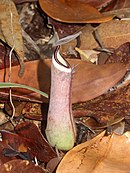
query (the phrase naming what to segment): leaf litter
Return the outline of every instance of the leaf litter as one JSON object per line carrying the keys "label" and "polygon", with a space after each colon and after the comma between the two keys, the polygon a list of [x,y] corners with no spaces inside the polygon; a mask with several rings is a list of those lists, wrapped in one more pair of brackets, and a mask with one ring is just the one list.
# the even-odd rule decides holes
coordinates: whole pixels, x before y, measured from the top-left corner
{"label": "leaf litter", "polygon": [[[66,172],[104,172],[104,170],[108,172],[116,171],[129,172],[129,166],[129,94],[129,40],[128,21],[123,21],[122,15],[120,20],[112,20],[112,16],[121,14],[120,8],[125,11],[125,18],[128,14],[129,2],[125,1],[124,4],[119,0],[117,4],[113,1],[105,0],[99,3],[99,1],[89,1],[86,7],[95,10],[95,14],[100,16],[98,19],[92,18],[90,12],[91,23],[99,22],[103,23],[96,26],[99,36],[98,41],[103,44],[98,44],[92,34],[95,29],[91,24],[84,25],[82,19],[78,19],[80,24],[74,24],[77,19],[73,18],[73,23],[63,23],[68,15],[62,16],[62,22],[53,21],[47,15],[38,10],[36,2],[28,3],[20,0],[15,2],[16,4],[21,2],[21,6],[17,6],[18,14],[22,15],[23,11],[28,13],[23,15],[22,21],[26,21],[22,26],[28,36],[27,39],[23,38],[26,43],[24,46],[24,55],[28,58],[42,57],[42,59],[28,62],[25,62],[25,71],[22,78],[18,77],[19,66],[12,67],[12,82],[25,85],[39,89],[48,94],[50,93],[50,82],[51,78],[50,73],[51,63],[50,59],[53,53],[54,48],[49,41],[57,31],[62,44],[65,39],[65,43],[61,47],[61,53],[65,58],[70,57],[69,53],[73,54],[74,59],[66,59],[74,68],[73,81],[72,85],[73,89],[72,97],[73,109],[73,115],[75,118],[79,140],[81,142],[76,141],[75,147],[66,153],[62,151],[55,152],[55,148],[52,148],[45,138],[46,115],[47,115],[49,100],[42,97],[34,92],[31,92],[24,89],[12,89],[12,96],[16,106],[22,103],[13,120],[10,119],[11,113],[11,107],[4,107],[4,111],[7,113],[3,119],[3,123],[0,127],[3,141],[0,143],[1,167],[1,172],[14,172],[19,169],[23,172]],[[77,46],[80,50],[86,51],[95,49],[102,59],[98,65],[88,62],[82,60],[79,53],[74,53]],[[0,82],[8,81],[9,68],[8,57],[3,50],[3,46],[0,47],[2,60],[0,63],[1,69]],[[1,90],[0,95],[2,104],[8,101],[9,94],[8,89]],[[64,1],[56,0],[55,3],[63,3],[64,6],[68,4]],[[44,21],[40,26],[41,20],[41,13],[44,17]],[[75,33],[82,33],[75,40]],[[30,37],[32,39],[32,43],[28,45]],[[109,18],[102,17],[108,13]],[[86,19],[85,23],[89,23],[90,19]],[[16,60],[11,64],[16,66]],[[108,8],[110,11],[103,13]],[[106,22],[105,19],[113,21]],[[2,27],[2,32],[5,33],[5,31]],[[124,5],[128,9],[123,9]],[[25,17],[30,17],[28,21]],[[46,23],[47,18],[50,23]],[[4,60],[6,60],[6,64],[3,64]],[[20,37],[23,35],[19,32]],[[35,43],[34,49],[32,44]],[[103,55],[107,55],[105,59]],[[106,132],[102,131],[106,128]],[[76,1],[77,4],[81,1]],[[5,37],[8,39],[9,35]],[[72,35],[72,42],[70,39]],[[6,40],[9,45],[11,44]],[[17,24],[13,26],[19,26]],[[53,30],[51,26],[53,24]],[[124,26],[126,29],[122,29]],[[59,162],[62,157],[62,161]],[[57,19],[53,16],[51,17]],[[6,67],[6,76],[5,74]]]}

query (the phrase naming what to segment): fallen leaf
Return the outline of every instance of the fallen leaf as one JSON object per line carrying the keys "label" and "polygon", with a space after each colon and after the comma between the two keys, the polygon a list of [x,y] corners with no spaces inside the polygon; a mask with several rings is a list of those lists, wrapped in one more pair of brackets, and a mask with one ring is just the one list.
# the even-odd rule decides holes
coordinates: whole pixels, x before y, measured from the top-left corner
{"label": "fallen leaf", "polygon": [[[99,66],[97,65],[92,64],[76,59],[69,59],[68,61],[73,68],[75,65],[75,72],[73,77],[72,92],[72,103],[89,100],[102,94],[112,87],[123,77],[126,72],[126,67],[122,64],[108,64]],[[24,84],[41,90],[48,94],[49,94],[50,88],[50,77],[51,77],[50,73],[51,60],[46,60],[34,61],[25,63],[25,71],[23,76],[22,79],[17,77],[18,71],[18,67],[16,66],[12,67],[12,82]],[[13,89],[12,87],[12,94],[18,95],[22,96],[26,98],[30,98],[30,100],[38,100],[46,102],[48,102],[48,100],[33,92],[23,89]],[[0,70],[1,75],[0,76],[0,81],[8,81],[8,76],[9,70],[7,67],[6,72],[6,78],[4,78],[5,70]],[[9,90],[4,90],[5,92]]]}
{"label": "fallen leaf", "polygon": [[21,66],[20,73],[20,77],[23,73],[24,67],[23,63],[24,59],[24,57],[23,42],[21,30],[21,26],[20,26],[18,13],[15,5],[12,0],[8,1],[9,0],[2,0],[0,3],[0,17],[1,29],[5,39],[9,46],[12,47],[14,46],[14,50],[17,52],[19,58],[19,62]]}
{"label": "fallen leaf", "polygon": [[86,2],[96,8],[101,10],[102,9],[109,7],[110,4],[111,6],[111,2],[112,3],[116,0],[100,0],[102,1],[96,0],[86,0]]}
{"label": "fallen leaf", "polygon": [[[102,24],[98,26],[97,30],[103,43],[106,48],[116,48],[120,46],[122,44],[126,42],[129,42],[130,37],[129,30],[130,25],[129,21],[124,21],[115,20],[105,23]],[[89,25],[90,26],[86,26],[82,32],[82,34],[80,38],[81,40],[81,47],[79,47],[83,50],[89,49],[93,49],[97,47],[98,47],[98,45],[92,34],[93,32],[93,28]],[[85,44],[88,43],[90,44]]]}
{"label": "fallen leaf", "polygon": [[105,137],[105,132],[103,132],[91,140],[81,144],[75,147],[66,154],[60,163],[57,169],[56,173],[84,173],[89,172],[87,173],[95,172],[93,173],[105,172],[109,173],[115,171],[113,172],[124,173],[129,172],[130,168],[130,147],[129,149],[130,141],[130,133],[128,132],[120,136],[117,135],[113,133],[112,135],[106,136]]}
{"label": "fallen leaf", "polygon": [[109,56],[107,60],[105,62],[106,64],[111,63],[118,63],[116,62],[120,63],[119,62],[123,63],[127,65],[127,63],[129,67],[130,59],[130,42],[127,42],[125,43],[120,46],[115,50],[114,50],[113,54]]}
{"label": "fallen leaf", "polygon": [[73,110],[74,108],[73,114],[76,118],[76,113],[77,115],[77,117],[81,115],[82,116],[87,116],[87,115],[95,118],[99,123],[103,124],[107,124],[108,121],[113,120],[120,117],[125,117],[129,116],[130,108],[130,85],[129,85],[118,88],[114,91],[109,92],[99,97],[94,99],[77,105],[76,103],[73,107]]}
{"label": "fallen leaf", "polygon": [[53,173],[56,169],[57,165],[59,164],[60,160],[57,156],[56,158],[51,159],[47,164],[46,168],[49,172],[50,170],[50,173]]}
{"label": "fallen leaf", "polygon": [[106,22],[110,20],[115,16],[113,15],[105,16],[101,14],[98,10],[90,5],[85,1],[80,0],[74,1],[76,0],[71,1],[73,0],[57,0],[53,1],[49,0],[39,0],[39,3],[44,12],[48,14],[47,15],[56,20],[61,22],[74,23],[99,23]]}
{"label": "fallen leaf", "polygon": [[122,0],[124,1],[120,0],[116,0],[115,2],[116,2],[111,10],[120,9],[126,8],[130,7],[130,1],[128,0]]}
{"label": "fallen leaf", "polygon": [[36,165],[33,163],[26,160],[22,160],[17,159],[7,162],[4,164],[0,166],[1,173],[16,173],[14,172],[27,173],[29,172],[34,173],[45,173],[47,172],[40,167],[41,166]]}
{"label": "fallen leaf", "polygon": [[[9,48],[2,45],[0,45],[0,69],[3,69],[9,67],[9,55],[10,49]],[[17,65],[18,65],[18,62],[16,57],[13,51],[12,56],[12,66]]]}
{"label": "fallen leaf", "polygon": [[75,46],[75,50],[80,54],[81,60],[94,63],[95,62],[97,62],[98,58],[99,51],[98,53],[98,51],[90,50],[82,50],[76,47]]}
{"label": "fallen leaf", "polygon": [[[125,75],[126,71],[126,67],[122,64],[114,63],[116,64],[96,65],[92,64],[76,59],[69,59],[68,61],[72,67],[74,67],[75,72],[73,77],[72,90],[72,103],[89,100],[98,96],[102,94],[112,87]],[[23,76],[22,79],[17,77],[18,71],[18,67],[16,66],[12,67],[12,82],[17,83],[19,83],[33,87],[41,90],[48,94],[49,94],[50,90],[50,80],[51,76],[50,73],[51,60],[46,60],[34,61],[25,63],[25,71]],[[48,100],[33,92],[23,89],[13,89],[12,87],[12,95],[13,93],[18,96],[22,96],[26,98],[30,98],[30,100],[38,100],[46,102],[48,102]],[[5,70],[0,70],[1,75],[0,76],[0,80],[1,82],[6,81],[8,80],[8,76],[9,70],[7,67],[6,72],[6,77],[3,75],[5,74]],[[5,92],[9,90],[4,90]]]}
{"label": "fallen leaf", "polygon": [[[23,110],[23,109],[27,103],[25,102],[13,101],[14,106],[15,108],[15,112],[14,117],[16,117],[20,116]],[[13,113],[12,110],[13,112],[12,107],[10,103],[11,102],[8,102],[4,104],[4,109],[6,112],[7,114],[8,112],[8,115],[12,116]]]}
{"label": "fallen leaf", "polygon": [[22,113],[24,116],[26,118],[39,121],[43,120],[44,115],[45,115],[47,114],[43,113],[43,111],[45,108],[45,106],[42,106],[42,104],[35,103],[31,102],[27,102],[22,111]]}
{"label": "fallen leaf", "polygon": [[62,23],[55,20],[51,18],[48,19],[50,24],[54,26],[52,27],[54,27],[56,32],[57,32],[59,38],[63,38],[67,36],[71,35],[81,30],[86,24],[76,24],[72,23],[74,24],[68,23]]}
{"label": "fallen leaf", "polygon": [[16,157],[6,157],[3,152],[5,148],[8,149],[6,148],[10,148],[9,147],[6,142],[2,141],[0,143],[0,166],[5,163],[11,160],[16,159]]}
{"label": "fallen leaf", "polygon": [[[130,38],[130,34],[129,30],[130,26],[130,22],[127,20],[111,20],[113,21],[108,21],[110,22],[100,24],[97,28],[97,31],[106,49],[107,48],[112,48],[116,49],[117,48],[121,45],[127,42],[129,42]],[[82,34],[80,36],[80,44],[81,42],[80,49],[83,50],[93,50],[91,49],[99,48],[99,46],[94,37],[93,34],[95,27],[94,29],[91,25],[87,25],[81,30],[82,32]],[[76,45],[76,41],[74,40],[64,45],[62,45],[62,53],[67,53],[69,49],[69,47],[73,47],[71,48],[74,49]]]}
{"label": "fallen leaf", "polygon": [[[21,153],[25,152],[26,153],[29,155],[30,159],[34,159],[36,156],[38,160],[42,161],[47,162],[51,159],[57,156],[46,140],[42,135],[38,129],[33,123],[25,122],[26,123],[22,123],[17,126],[16,127],[16,132],[18,133],[13,133],[8,131],[2,130],[1,132],[3,141],[7,141],[5,142],[15,151]],[[34,133],[31,132],[33,131]]]}

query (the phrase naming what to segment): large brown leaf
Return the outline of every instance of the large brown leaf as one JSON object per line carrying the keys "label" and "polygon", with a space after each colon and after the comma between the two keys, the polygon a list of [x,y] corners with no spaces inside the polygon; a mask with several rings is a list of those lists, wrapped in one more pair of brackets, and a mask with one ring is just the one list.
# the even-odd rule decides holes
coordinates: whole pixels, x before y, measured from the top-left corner
{"label": "large brown leaf", "polygon": [[[72,102],[74,103],[89,100],[98,96],[104,93],[105,92],[114,85],[123,77],[126,72],[126,69],[124,65],[119,63],[102,65],[96,65],[79,60],[71,59],[68,61],[72,67],[74,67],[75,72],[73,77],[72,90]],[[50,88],[50,70],[51,60],[42,60],[38,61],[34,61],[25,63],[25,72],[22,78],[18,78],[18,66],[12,67],[12,82],[28,85],[35,88],[39,89],[49,94]],[[22,96],[30,98],[31,100],[38,99],[36,100],[49,101],[44,98],[42,98],[37,94],[30,91],[14,88],[16,89],[12,89],[16,95],[22,95]],[[0,70],[0,81],[3,82],[4,80],[4,76],[5,70]],[[7,82],[8,78],[9,69],[6,69],[6,75],[5,82],[6,80]],[[4,91],[6,91],[5,88]]]}
{"label": "large brown leaf", "polygon": [[52,18],[61,22],[74,23],[100,23],[105,22],[110,20],[115,16],[113,15],[105,16],[101,14],[98,10],[90,5],[85,1],[79,0],[53,0],[55,1],[49,0],[39,0],[39,3],[44,12],[47,13],[48,16],[52,17]]}
{"label": "large brown leaf", "polygon": [[102,132],[102,133],[91,140],[87,142],[81,144],[77,146],[68,152],[60,163],[56,172],[57,173],[93,173],[91,172],[97,173],[101,172],[108,173],[114,172],[123,173],[129,172],[130,168],[130,146],[129,148],[130,142],[130,133],[128,132],[127,132],[121,136],[114,134],[107,136],[105,136],[105,132]]}

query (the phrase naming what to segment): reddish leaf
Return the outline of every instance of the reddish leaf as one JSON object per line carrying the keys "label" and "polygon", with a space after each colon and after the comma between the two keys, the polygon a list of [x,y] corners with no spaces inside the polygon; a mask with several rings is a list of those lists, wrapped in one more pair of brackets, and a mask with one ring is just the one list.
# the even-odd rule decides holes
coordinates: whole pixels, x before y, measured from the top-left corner
{"label": "reddish leaf", "polygon": [[[14,106],[15,108],[15,112],[14,116],[16,117],[20,116],[24,108],[27,103],[25,102],[13,101]],[[8,102],[4,104],[4,108],[5,110],[8,114],[8,115],[12,116],[13,113],[12,110],[13,112],[12,107],[10,103],[11,102]]]}
{"label": "reddish leaf", "polygon": [[113,86],[123,77],[126,72],[126,71],[122,64],[109,64],[110,66],[105,65],[97,66],[93,64],[86,64],[86,67],[83,61],[81,64],[80,62],[80,66],[77,66],[77,71],[80,73],[75,74],[75,79],[72,86],[73,86],[72,95],[73,95],[72,100],[73,103],[78,102],[82,102],[80,101],[86,100],[86,101],[94,98],[102,94],[107,91],[107,90]]}
{"label": "reddish leaf", "polygon": [[96,0],[81,0],[87,2],[89,4],[98,9],[102,9],[107,7],[116,0],[100,0],[102,1]]}
{"label": "reddish leaf", "polygon": [[49,16],[52,18],[61,22],[74,23],[100,23],[105,22],[111,20],[114,16],[115,15],[104,16],[95,8],[90,5],[85,1],[80,0],[74,1],[76,0],[57,0],[53,1],[49,0],[39,0],[40,5],[44,12]]}
{"label": "reddish leaf", "polygon": [[[16,133],[21,136],[26,138],[31,139],[44,146],[44,148],[49,147],[51,146],[45,146],[48,145],[45,139],[41,133],[40,129],[33,123],[29,122],[23,122],[19,124],[18,124],[15,129]],[[53,154],[53,149],[52,152]],[[49,150],[48,151],[49,153]]]}
{"label": "reddish leaf", "polygon": [[33,163],[26,160],[20,160],[16,159],[18,160],[13,160],[6,163],[0,166],[0,172],[3,173],[17,173],[15,172],[24,173],[30,173],[28,172],[33,173],[43,173],[47,172],[45,171],[40,167],[37,165],[33,164]]}
{"label": "reddish leaf", "polygon": [[50,160],[47,164],[46,169],[50,171],[50,173],[53,173],[55,170],[60,161],[61,160],[57,157],[58,158],[54,158]]}
{"label": "reddish leaf", "polygon": [[125,64],[129,64],[130,62],[130,42],[127,42],[123,44],[118,48],[117,48],[111,56],[109,56],[109,57],[105,63],[114,63],[121,62]]}
{"label": "reddish leaf", "polygon": [[23,108],[22,113],[24,116],[25,117],[29,119],[41,121],[42,119],[43,121],[44,113],[41,111],[45,110],[45,106],[41,106],[43,105],[41,104],[31,102],[27,102],[29,103],[26,103],[25,107]]}
{"label": "reddish leaf", "polygon": [[69,35],[71,35],[77,32],[82,29],[85,25],[86,24],[76,24],[72,23],[74,24],[70,23],[69,24],[67,23],[62,23],[55,20],[51,18],[49,18],[49,22],[52,26],[53,24],[53,26],[58,34],[59,39],[60,38],[63,38]]}
{"label": "reddish leaf", "polygon": [[[20,152],[24,152],[28,153],[29,156],[34,159],[34,157],[38,157],[36,158],[41,161],[47,162],[54,157],[56,157],[56,155],[52,148],[50,146],[40,133],[37,128],[36,126],[31,123],[23,123],[17,126],[20,126],[22,130],[18,130],[20,134],[17,134],[6,131],[1,131],[2,135],[2,139],[8,143],[8,145],[16,151]],[[32,127],[31,131],[28,131],[30,127],[31,129]],[[33,130],[32,126],[33,127],[35,128]],[[28,130],[24,130],[27,128]],[[31,125],[31,126],[28,125],[32,124]],[[32,133],[33,131],[34,133],[34,134]],[[23,129],[23,133],[22,131]],[[17,130],[17,127],[16,128]]]}
{"label": "reddish leaf", "polygon": [[[117,83],[124,75],[126,73],[126,69],[123,64],[116,64],[96,65],[85,62],[80,60],[74,59],[73,59],[68,60],[68,61],[72,67],[75,66],[75,71],[73,79],[72,90],[72,102],[75,103],[77,102],[89,100],[98,96],[102,94]],[[46,60],[34,61],[25,63],[25,71],[23,77],[21,78],[18,77],[18,71],[19,67],[15,66],[16,67],[12,67],[12,82],[24,84],[41,90],[49,94],[50,86],[50,72],[51,60]],[[46,102],[48,101],[47,99],[43,98],[37,94],[29,91],[28,90],[18,89],[14,88],[16,89],[12,89],[13,93],[16,95],[21,97],[30,98],[30,100],[38,100]],[[4,75],[4,70],[0,70],[1,75],[0,76],[0,81],[3,81]],[[9,69],[6,69],[6,79],[4,80],[8,81],[8,77]],[[5,88],[4,91],[6,91]]]}
{"label": "reddish leaf", "polygon": [[73,108],[74,110],[73,114],[75,117],[78,116],[88,116],[86,115],[93,117],[99,122],[102,124],[107,124],[107,122],[113,119],[120,117],[125,117],[129,116],[130,108],[130,85],[120,88],[119,87],[116,91],[110,92],[90,101],[79,104],[74,106]]}
{"label": "reddish leaf", "polygon": [[[0,69],[6,68],[9,67],[9,55],[10,49],[7,47],[0,45]],[[16,65],[19,64],[16,56],[13,52],[12,54],[12,65]]]}
{"label": "reddish leaf", "polygon": [[7,157],[5,156],[3,150],[4,152],[5,147],[7,149],[8,147],[9,149],[9,147],[6,142],[2,141],[0,143],[0,165],[1,165],[13,159],[16,159],[16,157]]}
{"label": "reddish leaf", "polygon": [[[128,0],[122,0],[124,1],[120,0],[116,0],[116,3],[114,5],[113,10],[118,9],[129,8],[130,6],[130,1]],[[112,10],[112,9],[111,8],[111,10]]]}
{"label": "reddish leaf", "polygon": [[123,44],[116,49],[115,49],[111,55],[107,55],[109,54],[105,52],[101,52],[98,58],[98,64],[103,64],[107,63],[105,64],[112,63],[116,63],[118,62],[123,63],[127,65],[129,68],[130,58],[130,42],[127,42]]}

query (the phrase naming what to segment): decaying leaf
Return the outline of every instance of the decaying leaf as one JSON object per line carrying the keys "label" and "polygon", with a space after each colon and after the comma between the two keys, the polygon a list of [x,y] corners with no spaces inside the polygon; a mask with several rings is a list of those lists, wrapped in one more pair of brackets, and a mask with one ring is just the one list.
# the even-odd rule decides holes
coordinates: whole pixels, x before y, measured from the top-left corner
{"label": "decaying leaf", "polygon": [[13,157],[6,157],[3,152],[5,148],[9,148],[8,144],[6,142],[2,141],[0,143],[0,166],[5,163],[11,160],[16,159],[16,157],[11,156]]}
{"label": "decaying leaf", "polygon": [[1,173],[16,173],[14,172],[27,173],[29,172],[34,173],[45,173],[47,172],[40,167],[41,166],[36,165],[33,163],[26,160],[22,160],[16,159],[11,161],[10,161],[0,166]]}
{"label": "decaying leaf", "polygon": [[[124,20],[112,20],[112,21],[105,23],[100,24],[97,28],[97,30],[101,40],[106,48],[117,48],[124,43],[129,42],[130,38],[130,34],[129,30],[130,26],[130,22],[128,20],[122,21]],[[91,25],[87,25],[82,29],[82,33],[80,36],[81,44],[80,49],[83,50],[89,50],[94,49],[99,47],[99,46],[94,37],[93,34],[95,27],[94,29]],[[62,45],[62,50],[64,53],[67,52],[69,47],[72,46],[73,49],[76,45],[75,40],[71,41],[71,42],[64,45]]]}
{"label": "decaying leaf", "polygon": [[57,32],[58,36],[60,39],[70,35],[74,35],[73,34],[80,31],[83,26],[87,25],[85,24],[81,24],[67,23],[62,23],[55,20],[51,18],[48,19],[50,24],[54,26],[52,27],[54,27],[56,32]]}
{"label": "decaying leaf", "polygon": [[115,171],[113,172],[124,173],[129,172],[130,168],[130,146],[129,148],[130,142],[130,133],[128,132],[120,136],[114,134],[107,136],[105,136],[105,132],[103,132],[91,140],[81,144],[75,147],[66,154],[60,163],[57,169],[56,173],[87,173],[85,172],[90,173],[95,172],[93,173],[105,172],[109,173]]}
{"label": "decaying leaf", "polygon": [[124,1],[120,0],[116,0],[114,4],[112,9],[121,9],[130,7],[130,1],[128,0],[122,0]]}
{"label": "decaying leaf", "polygon": [[[105,47],[110,48],[116,48],[120,46],[122,44],[126,42],[129,42],[130,38],[130,31],[129,33],[130,22],[128,21],[124,21],[114,20],[109,22],[101,24],[97,29],[98,32],[102,41],[103,42]],[[98,45],[92,34],[93,32],[93,28],[90,26],[86,26],[82,32],[84,33],[81,36],[81,46],[80,48],[84,50],[89,49],[93,49],[97,47],[98,47]],[[90,43],[89,44],[84,44],[86,43]],[[88,45],[88,49],[87,46],[87,45]]]}
{"label": "decaying leaf", "polygon": [[86,116],[89,115],[95,118],[99,123],[103,124],[107,124],[108,121],[113,120],[120,117],[125,117],[129,116],[130,108],[130,85],[126,85],[128,86],[121,87],[114,91],[109,92],[99,97],[94,99],[87,102],[82,103],[77,105],[74,105],[73,109],[75,110],[73,113],[73,114],[76,118],[76,113],[78,118],[78,115]]}
{"label": "decaying leaf", "polygon": [[[74,67],[75,72],[73,77],[72,90],[72,103],[89,100],[98,96],[102,94],[112,87],[123,77],[126,72],[126,68],[123,64],[119,63],[102,65],[96,65],[83,61],[76,59],[69,59],[68,61],[72,67]],[[18,66],[12,67],[12,82],[24,84],[41,90],[48,94],[49,94],[50,90],[50,76],[51,78],[50,72],[51,60],[41,60],[39,61],[34,61],[25,63],[25,71],[23,76],[22,79],[21,79],[17,77],[18,71]],[[14,88],[16,89],[12,89],[12,94],[19,95],[21,96],[30,98],[32,100],[37,100],[35,99],[42,101],[47,102],[48,100],[33,92],[28,91],[24,89],[18,89]],[[0,70],[0,81],[3,81],[5,76],[4,77],[5,70]],[[6,69],[6,75],[5,82],[6,80],[7,82],[8,78],[9,69]]]}
{"label": "decaying leaf", "polygon": [[115,16],[113,15],[105,16],[101,14],[98,10],[87,3],[86,1],[78,0],[58,0],[53,1],[49,0],[39,0],[39,3],[44,12],[48,14],[47,15],[56,20],[61,22],[74,23],[99,23],[106,22],[110,20]]}
{"label": "decaying leaf", "polygon": [[130,64],[129,66],[130,60],[130,42],[127,42],[125,43],[120,46],[115,50],[114,51],[112,55],[110,56],[109,57],[105,62],[106,63],[117,63],[118,62],[119,63],[120,62],[125,64],[128,65],[129,68]]}
{"label": "decaying leaf", "polygon": [[21,28],[19,21],[19,17],[15,5],[12,0],[8,1],[9,0],[1,0],[0,3],[0,24],[3,35],[5,40],[11,48],[12,47],[14,46],[14,50],[17,52],[19,59],[19,60],[21,67],[20,72],[20,76],[21,76],[24,70],[24,66],[23,64],[24,58],[23,41],[22,37]]}
{"label": "decaying leaf", "polygon": [[30,159],[34,159],[36,156],[38,160],[42,161],[47,162],[51,159],[55,157],[56,157],[56,155],[54,151],[47,142],[45,138],[43,136],[38,128],[35,124],[29,122],[25,122],[23,123],[22,123],[17,126],[16,127],[16,132],[18,133],[12,133],[8,131],[2,130],[1,132],[3,141],[7,141],[6,142],[11,148],[12,149],[17,152],[22,153],[24,152],[27,153],[30,158]]}
{"label": "decaying leaf", "polygon": [[[10,49],[7,47],[2,46],[4,45],[0,45],[0,61],[1,59],[0,64],[0,69],[3,69],[9,67],[9,57]],[[12,56],[12,67],[14,65],[18,65],[18,62],[16,57],[13,51]]]}
{"label": "decaying leaf", "polygon": [[105,8],[110,7],[108,6],[112,4],[110,3],[112,3],[116,0],[100,0],[102,1],[96,0],[86,0],[87,3],[100,10],[104,9]]}

